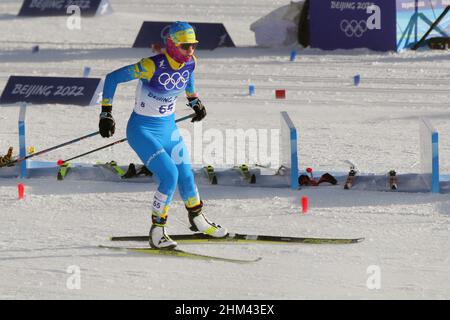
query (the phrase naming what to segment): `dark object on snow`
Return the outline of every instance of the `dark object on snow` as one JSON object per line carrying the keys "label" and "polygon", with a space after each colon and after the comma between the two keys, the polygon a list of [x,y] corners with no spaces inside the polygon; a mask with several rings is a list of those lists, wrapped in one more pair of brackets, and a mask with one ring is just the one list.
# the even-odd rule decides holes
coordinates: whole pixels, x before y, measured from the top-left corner
{"label": "dark object on snow", "polygon": [[398,189],[397,180],[396,171],[394,170],[390,170],[388,174],[389,176],[389,186],[391,190],[396,190]]}
{"label": "dark object on snow", "polygon": [[311,180],[307,175],[301,174],[298,179],[299,185],[304,186],[317,186],[318,184],[315,180]]}
{"label": "dark object on snow", "polygon": [[[435,20],[427,31],[417,43],[410,49],[415,50],[416,50],[420,47],[421,47],[423,43],[430,33],[434,30],[435,30],[435,27],[438,26],[441,21],[446,15],[450,10],[450,5],[447,5],[447,6],[438,18]],[[444,35],[448,36],[447,34]],[[441,32],[440,32],[441,34],[443,33]]]}
{"label": "dark object on snow", "polygon": [[432,37],[434,38],[427,39],[426,42],[429,47],[429,48],[434,49],[445,50],[450,48],[450,37]]}
{"label": "dark object on snow", "polygon": [[299,19],[298,34],[298,42],[304,47],[308,47],[310,44],[310,26],[309,5],[309,1],[311,0],[305,0],[305,1],[302,8]]}
{"label": "dark object on snow", "polygon": [[324,173],[319,180],[319,184],[323,182],[327,182],[333,184],[331,185],[335,185],[337,184],[337,180],[330,174],[328,173]]}
{"label": "dark object on snow", "polygon": [[153,175],[151,171],[148,170],[146,166],[142,165],[140,169],[138,170],[136,170],[136,166],[132,163],[131,162],[127,171],[122,177],[122,178],[127,179],[137,177],[141,175],[147,176],[151,176]]}
{"label": "dark object on snow", "polygon": [[301,186],[317,186],[320,184],[324,182],[331,183],[332,185],[336,185],[337,184],[337,180],[330,174],[329,173],[325,173],[320,177],[319,181],[314,180],[316,179],[312,179],[307,175],[303,174],[299,176],[298,181]]}

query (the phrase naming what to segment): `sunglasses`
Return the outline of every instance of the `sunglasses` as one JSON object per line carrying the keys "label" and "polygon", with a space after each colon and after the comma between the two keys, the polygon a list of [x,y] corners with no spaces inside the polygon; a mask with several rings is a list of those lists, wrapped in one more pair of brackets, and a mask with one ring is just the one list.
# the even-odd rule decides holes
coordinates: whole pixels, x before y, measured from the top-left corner
{"label": "sunglasses", "polygon": [[198,44],[199,43],[181,43],[178,45],[181,49],[186,50],[188,50],[191,46],[193,50],[195,50]]}

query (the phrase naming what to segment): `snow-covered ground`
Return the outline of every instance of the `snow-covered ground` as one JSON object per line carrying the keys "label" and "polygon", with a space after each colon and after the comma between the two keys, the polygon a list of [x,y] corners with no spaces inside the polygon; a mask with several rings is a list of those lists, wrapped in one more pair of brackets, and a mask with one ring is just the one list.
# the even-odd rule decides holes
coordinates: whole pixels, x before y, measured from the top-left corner
{"label": "snow-covered ground", "polygon": [[[183,249],[207,254],[238,258],[263,257],[262,261],[247,265],[125,254],[97,249],[98,244],[109,244],[108,236],[146,234],[149,228],[150,203],[156,186],[147,184],[34,180],[25,181],[26,199],[17,201],[17,180],[1,179],[0,187],[0,299],[99,299],[103,298],[168,299],[448,299],[450,290],[450,201],[447,194],[346,191],[342,186],[311,188],[294,191],[283,189],[201,186],[200,191],[210,218],[239,233],[326,237],[366,237],[363,243],[351,245],[182,245]],[[278,128],[280,110],[288,111],[299,131],[299,156],[301,165],[324,171],[346,171],[345,159],[353,159],[364,172],[384,173],[393,167],[400,173],[419,173],[419,116],[428,116],[440,133],[441,172],[450,172],[450,124],[449,101],[450,53],[446,51],[427,52],[377,53],[364,50],[340,51],[300,50],[297,62],[289,62],[290,48],[267,49],[257,48],[249,24],[288,1],[277,0],[221,0],[111,1],[115,13],[111,16],[82,19],[82,30],[67,30],[65,18],[20,19],[16,17],[21,1],[3,0],[0,4],[0,87],[4,87],[9,75],[81,76],[84,66],[91,66],[93,77],[104,77],[109,71],[152,54],[148,49],[130,49],[143,20],[184,20],[200,22],[223,22],[238,47],[198,52],[197,87],[208,110],[203,129],[253,129]],[[97,130],[99,108],[55,105],[29,107],[27,114],[27,144],[39,150]],[[10,146],[18,147],[18,107],[0,107],[0,155]],[[116,138],[124,138],[127,119],[132,109],[135,83],[120,85],[116,95],[114,113],[117,124]],[[116,160],[121,163],[137,162],[137,158],[127,144],[84,157],[83,162]],[[53,152],[39,158],[43,160],[58,160],[101,146],[107,141],[97,137]],[[187,233],[187,215],[178,195],[171,207],[169,232]],[[309,196],[310,210],[306,216],[300,213],[300,197]],[[74,272],[80,268],[81,289],[70,289]],[[287,100],[274,100],[274,89],[287,89]],[[247,96],[249,82],[256,86],[256,96]],[[361,74],[361,86],[353,87],[354,74]],[[189,112],[182,102],[178,104],[178,116]],[[192,124],[185,122],[179,126],[193,132]],[[32,45],[40,45],[39,54],[31,54]]]}

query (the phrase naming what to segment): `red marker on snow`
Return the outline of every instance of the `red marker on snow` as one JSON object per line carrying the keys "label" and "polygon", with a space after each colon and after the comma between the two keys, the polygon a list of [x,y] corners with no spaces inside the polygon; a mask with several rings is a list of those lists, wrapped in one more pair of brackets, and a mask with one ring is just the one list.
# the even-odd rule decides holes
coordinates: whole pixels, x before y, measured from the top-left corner
{"label": "red marker on snow", "polygon": [[21,200],[24,198],[24,185],[21,183],[20,183],[17,185],[18,189],[18,199]]}
{"label": "red marker on snow", "polygon": [[309,173],[311,178],[313,178],[313,173],[312,175],[313,169],[309,167],[306,169],[307,174],[308,173]]}
{"label": "red marker on snow", "polygon": [[60,166],[62,166],[64,163],[64,161],[60,159],[60,160],[57,161],[57,165]]}
{"label": "red marker on snow", "polygon": [[303,196],[301,199],[302,209],[302,213],[305,214],[308,212],[308,198],[307,196]]}
{"label": "red marker on snow", "polygon": [[279,99],[285,99],[286,97],[286,93],[284,89],[279,89],[281,90],[276,90],[275,93],[276,98]]}

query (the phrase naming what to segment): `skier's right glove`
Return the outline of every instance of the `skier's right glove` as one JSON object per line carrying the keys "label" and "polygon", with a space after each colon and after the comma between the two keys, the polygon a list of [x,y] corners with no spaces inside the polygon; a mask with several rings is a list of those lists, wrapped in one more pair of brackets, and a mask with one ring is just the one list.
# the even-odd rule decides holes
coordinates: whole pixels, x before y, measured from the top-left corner
{"label": "skier's right glove", "polygon": [[108,138],[113,136],[115,131],[115,122],[111,112],[113,107],[109,106],[102,106],[102,111],[100,115],[99,128],[100,135],[105,138]]}

